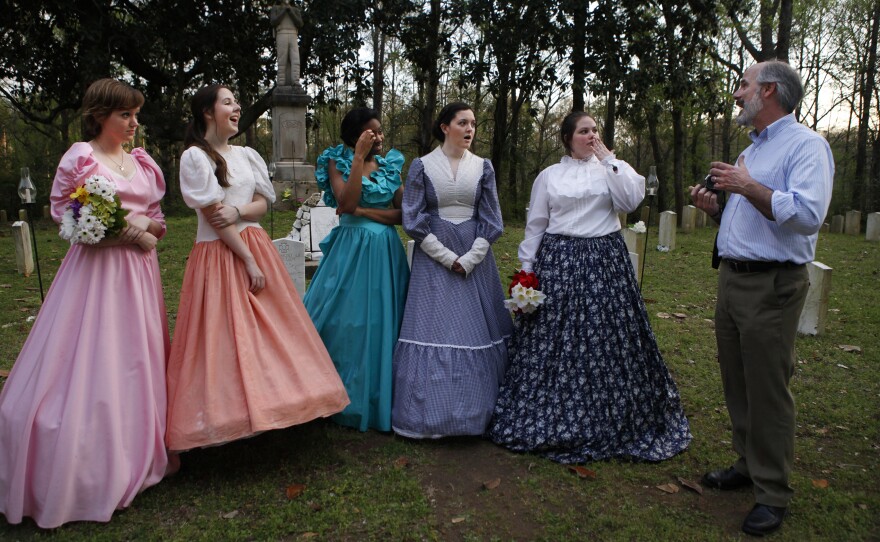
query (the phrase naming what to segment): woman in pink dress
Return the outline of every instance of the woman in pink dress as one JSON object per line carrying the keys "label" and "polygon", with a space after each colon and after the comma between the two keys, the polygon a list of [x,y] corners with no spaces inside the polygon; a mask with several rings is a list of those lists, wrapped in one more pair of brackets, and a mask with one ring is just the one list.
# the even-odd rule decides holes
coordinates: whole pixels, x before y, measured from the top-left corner
{"label": "woman in pink dress", "polygon": [[91,175],[101,175],[115,184],[123,208],[128,210],[127,225],[118,235],[106,237],[97,244],[73,244],[67,253],[0,396],[0,509],[9,523],[19,523],[25,515],[33,518],[40,527],[53,528],[70,521],[109,521],[114,511],[128,506],[139,492],[161,481],[169,465],[164,443],[166,412],[165,366],[169,344],[166,316],[155,246],[166,230],[159,204],[166,188],[160,168],[141,147],[127,153],[122,145],[132,141],[138,126],[137,116],[144,99],[140,92],[114,79],[101,79],[90,86],[83,99],[84,142],[75,143],[60,160],[50,196],[53,220],[60,223],[72,193]]}
{"label": "woman in pink dress", "polygon": [[216,84],[198,90],[191,102],[192,120],[186,134],[186,149],[180,161],[181,192],[188,206],[196,210],[198,221],[197,239],[187,263],[167,374],[169,399],[167,445],[170,450],[179,451],[228,442],[267,430],[288,427],[339,412],[350,402],[329,356],[302,303],[273,243],[258,223],[275,197],[264,160],[252,148],[229,145],[229,139],[237,134],[241,109],[230,89]]}

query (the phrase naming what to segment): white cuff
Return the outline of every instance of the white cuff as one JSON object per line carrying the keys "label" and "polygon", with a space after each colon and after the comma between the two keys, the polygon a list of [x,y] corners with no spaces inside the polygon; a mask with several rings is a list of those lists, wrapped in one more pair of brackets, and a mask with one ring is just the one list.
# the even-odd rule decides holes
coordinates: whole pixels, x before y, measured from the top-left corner
{"label": "white cuff", "polygon": [[484,238],[478,237],[474,241],[470,250],[458,259],[460,265],[464,268],[466,275],[469,275],[476,266],[483,261],[490,247],[490,243]]}
{"label": "white cuff", "polygon": [[430,234],[421,241],[420,246],[421,250],[433,259],[448,269],[451,269],[453,263],[458,259],[457,255],[443,245],[434,234]]}
{"label": "white cuff", "polygon": [[526,272],[533,272],[533,266],[532,262],[528,262],[522,261],[521,264],[520,269]]}

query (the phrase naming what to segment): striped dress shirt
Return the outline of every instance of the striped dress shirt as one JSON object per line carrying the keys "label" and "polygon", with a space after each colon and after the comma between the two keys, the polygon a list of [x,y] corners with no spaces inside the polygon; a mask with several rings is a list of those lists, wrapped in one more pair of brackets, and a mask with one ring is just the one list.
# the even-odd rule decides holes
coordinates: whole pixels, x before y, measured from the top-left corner
{"label": "striped dress shirt", "polygon": [[773,190],[772,211],[775,220],[768,220],[743,195],[731,194],[723,212],[718,239],[719,255],[723,258],[750,261],[779,261],[803,264],[813,260],[819,230],[824,221],[831,200],[834,169],[833,158],[829,144],[822,136],[796,121],[792,113],[770,125],[759,134],[753,131],[749,134],[753,142],[741,155],[752,178]]}

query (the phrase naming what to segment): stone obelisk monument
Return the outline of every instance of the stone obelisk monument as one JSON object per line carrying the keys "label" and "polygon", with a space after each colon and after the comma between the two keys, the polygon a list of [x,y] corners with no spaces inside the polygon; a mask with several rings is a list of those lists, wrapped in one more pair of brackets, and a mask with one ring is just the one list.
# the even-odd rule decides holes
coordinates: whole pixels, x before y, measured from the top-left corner
{"label": "stone obelisk monument", "polygon": [[273,138],[273,161],[276,166],[274,180],[276,194],[280,195],[285,189],[290,189],[294,198],[304,199],[317,190],[314,167],[304,162],[306,155],[306,137],[305,114],[310,98],[300,83],[300,57],[298,43],[298,30],[303,24],[299,8],[290,4],[289,0],[285,0],[270,9],[270,19],[275,31],[278,63],[277,84],[273,94],[272,122]]}

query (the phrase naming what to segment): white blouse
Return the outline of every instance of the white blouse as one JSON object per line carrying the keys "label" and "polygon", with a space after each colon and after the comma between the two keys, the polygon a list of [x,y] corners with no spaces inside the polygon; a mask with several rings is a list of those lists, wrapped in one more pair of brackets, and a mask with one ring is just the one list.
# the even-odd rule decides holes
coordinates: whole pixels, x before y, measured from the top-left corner
{"label": "white blouse", "polygon": [[621,230],[617,212],[630,212],[636,209],[645,196],[645,178],[637,173],[629,164],[611,155],[600,162],[595,156],[580,161],[569,156],[563,156],[560,163],[552,165],[541,172],[533,183],[524,239],[519,248],[518,254],[522,269],[531,271],[544,234],[549,233],[584,238],[600,237]]}
{"label": "white blouse", "polygon": [[[218,203],[238,207],[252,202],[254,194],[258,193],[266,197],[270,204],[275,200],[274,189],[269,179],[266,165],[262,157],[253,149],[248,147],[232,146],[229,152],[221,153],[227,164],[227,180],[231,186],[225,188],[221,187],[214,173],[215,164],[204,151],[197,147],[191,147],[184,151],[180,161],[180,183],[182,196],[188,207],[196,210],[198,222],[197,242],[213,241],[219,239],[215,230],[208,222],[202,211],[204,207]],[[261,227],[258,222],[240,220],[237,225],[237,229],[240,233],[245,227]]]}

